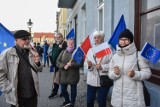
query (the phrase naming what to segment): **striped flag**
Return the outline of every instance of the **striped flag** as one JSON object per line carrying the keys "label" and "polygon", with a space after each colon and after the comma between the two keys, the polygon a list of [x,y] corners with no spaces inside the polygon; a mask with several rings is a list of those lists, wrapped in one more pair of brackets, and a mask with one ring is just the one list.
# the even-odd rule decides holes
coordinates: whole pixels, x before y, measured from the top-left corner
{"label": "striped flag", "polygon": [[105,43],[103,43],[93,48],[92,47],[93,54],[95,54],[97,58],[101,58],[109,54],[111,54],[111,50],[110,47],[106,41]]}
{"label": "striped flag", "polygon": [[92,32],[88,35],[90,36],[87,36],[87,37],[84,42],[83,42],[81,46],[80,46],[84,53],[86,55],[88,51],[92,46],[93,48],[94,43],[94,39],[93,34],[95,32],[96,28],[94,28],[90,31]]}

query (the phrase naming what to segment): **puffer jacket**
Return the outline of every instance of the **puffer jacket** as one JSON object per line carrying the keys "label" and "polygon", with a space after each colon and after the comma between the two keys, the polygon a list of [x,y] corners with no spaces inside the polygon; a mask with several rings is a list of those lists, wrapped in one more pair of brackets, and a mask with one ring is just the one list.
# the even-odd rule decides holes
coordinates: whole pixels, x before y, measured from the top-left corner
{"label": "puffer jacket", "polygon": [[[6,101],[8,103],[16,106],[17,107],[18,107],[18,101],[17,92],[18,76],[17,74],[18,70],[19,58],[16,52],[16,49],[14,48],[9,48],[7,49],[0,54],[0,87],[2,92],[5,93]],[[38,74],[33,71],[32,69],[32,74],[34,82],[35,88],[36,91],[39,96],[39,89]],[[29,60],[32,66],[37,69],[38,72],[42,71],[43,66],[39,66],[39,67],[35,64],[32,57],[33,57],[31,53],[29,56]]]}
{"label": "puffer jacket", "polygon": [[[103,57],[101,63],[102,70],[97,71],[96,67],[96,63],[100,63],[98,62],[102,59],[100,58],[94,58],[93,55],[94,55],[91,47],[87,53],[86,59],[84,63],[84,70],[87,71],[87,84],[95,87],[100,87],[100,80],[99,76],[100,75],[108,75],[109,65],[109,63],[111,59],[113,54],[112,53]],[[92,62],[92,66],[89,70],[88,66],[87,61],[91,61]],[[98,76],[98,71],[99,73],[99,75]]]}
{"label": "puffer jacket", "polygon": [[[131,44],[123,48],[120,48],[117,44],[117,48],[116,53],[113,57],[110,62],[109,77],[114,80],[114,82],[112,94],[111,103],[113,106],[114,107],[146,107],[145,105],[143,92],[143,88],[142,81],[150,78],[151,74],[151,72],[147,62],[144,58],[139,55],[139,52],[137,56],[137,52],[137,51],[134,43],[131,43]],[[127,75],[129,69],[132,69],[132,66],[135,73],[136,74],[132,78]],[[115,66],[119,66],[120,70],[120,74],[118,75],[117,76],[114,72],[114,68]],[[137,57],[138,57],[138,60],[140,71],[138,71],[137,61]]]}

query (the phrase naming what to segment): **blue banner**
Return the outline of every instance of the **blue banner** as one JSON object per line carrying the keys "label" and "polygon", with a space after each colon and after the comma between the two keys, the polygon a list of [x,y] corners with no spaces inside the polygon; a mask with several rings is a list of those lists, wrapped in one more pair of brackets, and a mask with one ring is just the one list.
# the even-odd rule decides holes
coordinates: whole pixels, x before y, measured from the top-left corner
{"label": "blue banner", "polygon": [[113,33],[113,34],[110,39],[108,43],[116,50],[116,46],[118,43],[118,39],[121,32],[126,29],[126,24],[125,23],[124,16],[122,15],[116,28]]}
{"label": "blue banner", "polygon": [[67,40],[71,38],[74,39],[75,37],[74,29],[72,28],[71,30],[66,37]]}

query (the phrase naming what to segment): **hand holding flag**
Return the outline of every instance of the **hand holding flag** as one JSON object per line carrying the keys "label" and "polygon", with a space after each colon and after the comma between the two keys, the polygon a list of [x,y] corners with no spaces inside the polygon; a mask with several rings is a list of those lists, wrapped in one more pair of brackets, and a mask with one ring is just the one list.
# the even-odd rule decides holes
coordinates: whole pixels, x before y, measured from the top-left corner
{"label": "hand holding flag", "polygon": [[79,46],[75,51],[72,56],[75,61],[79,64],[81,63],[84,57],[84,54],[81,48]]}
{"label": "hand holding flag", "polygon": [[79,64],[80,64],[86,55],[88,51],[94,44],[94,39],[93,41],[94,37],[93,39],[93,33],[95,32],[96,28],[93,28],[91,31],[90,35],[88,36],[87,37],[83,43],[82,42],[81,46],[76,49],[72,56],[75,61]]}

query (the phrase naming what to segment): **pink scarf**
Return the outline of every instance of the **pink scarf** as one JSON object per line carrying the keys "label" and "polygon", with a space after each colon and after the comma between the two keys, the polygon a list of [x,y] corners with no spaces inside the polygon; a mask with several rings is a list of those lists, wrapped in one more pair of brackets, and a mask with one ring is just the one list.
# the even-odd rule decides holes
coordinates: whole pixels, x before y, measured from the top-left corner
{"label": "pink scarf", "polygon": [[72,52],[74,51],[74,47],[72,48],[67,47],[66,50],[71,53]]}

